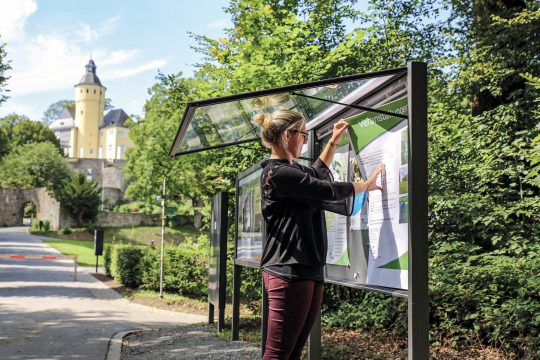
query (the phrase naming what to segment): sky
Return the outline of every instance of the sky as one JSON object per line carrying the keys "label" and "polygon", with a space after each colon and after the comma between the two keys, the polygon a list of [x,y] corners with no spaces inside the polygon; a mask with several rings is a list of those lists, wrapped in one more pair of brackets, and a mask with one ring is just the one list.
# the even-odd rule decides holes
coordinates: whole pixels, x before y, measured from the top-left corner
{"label": "sky", "polygon": [[90,1],[74,0],[0,0],[0,41],[7,43],[5,50],[12,69],[7,74],[10,78],[7,85],[9,99],[0,105],[0,117],[14,112],[28,116],[33,120],[40,120],[49,106],[58,100],[74,100],[74,87],[85,73],[85,66],[92,57],[97,67],[97,74],[103,85],[107,88],[106,97],[110,98],[114,107],[123,109],[129,114],[141,115],[145,101],[149,98],[148,89],[155,83],[158,72],[169,74],[181,72],[189,77],[202,57],[190,47],[197,45],[187,32],[219,39],[224,33],[223,29],[233,26],[223,8],[228,2],[224,0],[94,0]]}

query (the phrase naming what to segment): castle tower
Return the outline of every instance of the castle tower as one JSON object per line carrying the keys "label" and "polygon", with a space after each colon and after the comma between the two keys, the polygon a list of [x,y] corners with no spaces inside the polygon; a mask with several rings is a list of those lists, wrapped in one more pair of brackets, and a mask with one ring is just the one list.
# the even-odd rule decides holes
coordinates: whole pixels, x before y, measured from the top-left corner
{"label": "castle tower", "polygon": [[69,150],[69,157],[78,158],[98,158],[99,132],[99,127],[103,120],[103,116],[105,101],[105,95],[106,89],[101,83],[96,73],[96,66],[93,60],[89,60],[88,64],[85,66],[86,72],[78,84],[75,85],[75,98],[76,102],[75,115],[75,126],[72,130],[71,140]]}

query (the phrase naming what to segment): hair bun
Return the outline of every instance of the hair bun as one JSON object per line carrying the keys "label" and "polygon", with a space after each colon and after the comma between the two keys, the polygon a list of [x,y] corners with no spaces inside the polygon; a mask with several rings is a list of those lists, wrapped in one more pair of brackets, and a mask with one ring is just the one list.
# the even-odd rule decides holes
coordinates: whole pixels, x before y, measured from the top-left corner
{"label": "hair bun", "polygon": [[254,120],[259,126],[263,127],[267,126],[269,119],[271,116],[272,115],[261,113],[255,116]]}

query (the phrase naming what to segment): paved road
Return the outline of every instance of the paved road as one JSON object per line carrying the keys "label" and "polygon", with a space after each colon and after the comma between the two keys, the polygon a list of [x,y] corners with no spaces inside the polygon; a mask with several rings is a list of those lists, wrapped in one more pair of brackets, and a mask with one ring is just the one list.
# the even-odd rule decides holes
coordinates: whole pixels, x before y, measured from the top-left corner
{"label": "paved road", "polygon": [[[152,308],[132,303],[122,298],[84,271],[79,271],[77,281],[73,281],[73,261],[27,260],[14,260],[0,259],[0,359],[105,359],[110,338],[116,333],[127,330],[141,328],[168,327],[206,321],[206,316],[176,313]],[[0,254],[41,255],[53,255],[58,254],[56,250],[41,242],[39,237],[28,235],[25,228],[0,228]]]}

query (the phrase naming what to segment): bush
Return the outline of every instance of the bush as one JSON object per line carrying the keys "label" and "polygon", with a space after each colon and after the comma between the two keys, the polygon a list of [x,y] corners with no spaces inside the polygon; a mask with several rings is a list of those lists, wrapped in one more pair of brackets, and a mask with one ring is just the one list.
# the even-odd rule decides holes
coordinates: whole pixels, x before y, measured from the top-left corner
{"label": "bush", "polygon": [[346,329],[352,329],[359,328],[375,330],[384,329],[390,330],[399,335],[406,335],[407,331],[407,301],[404,299],[390,296],[375,292],[351,288],[333,284],[326,284],[323,298],[322,313],[322,321],[325,327],[340,327]]}
{"label": "bush", "polygon": [[111,268],[111,264],[112,252],[113,246],[107,245],[105,245],[104,248],[103,259],[105,271],[107,275],[112,277]]}
{"label": "bush", "polygon": [[65,228],[62,228],[61,232],[63,233],[61,234],[67,235],[72,233],[71,229],[68,227],[64,227]]}
{"label": "bush", "polygon": [[[172,292],[196,299],[205,299],[208,295],[208,256],[207,252],[188,243],[187,245],[183,244],[177,247],[171,247],[165,248],[164,255],[164,268],[163,289],[168,292]],[[157,291],[159,290],[160,267],[160,249],[151,249],[146,254],[143,261],[144,265],[143,278],[144,287],[150,289]]]}
{"label": "bush", "polygon": [[[499,254],[475,254],[476,247],[455,243],[433,252],[430,289],[431,301],[431,322],[434,326],[432,333],[436,341],[449,340],[455,344],[471,343],[478,337],[489,344],[499,347],[524,359],[537,359],[540,355],[540,291],[540,246],[532,247],[530,252],[519,257]],[[462,250],[459,254],[455,249],[458,245]]]}
{"label": "bush", "polygon": [[50,231],[50,221],[46,220],[44,221],[33,218],[30,228],[31,233],[37,233],[35,234],[45,233]]}
{"label": "bush", "polygon": [[128,287],[132,288],[136,288],[141,285],[143,269],[142,268],[142,260],[145,253],[145,247],[130,245],[117,245],[112,248],[110,256],[110,273],[113,278]]}

